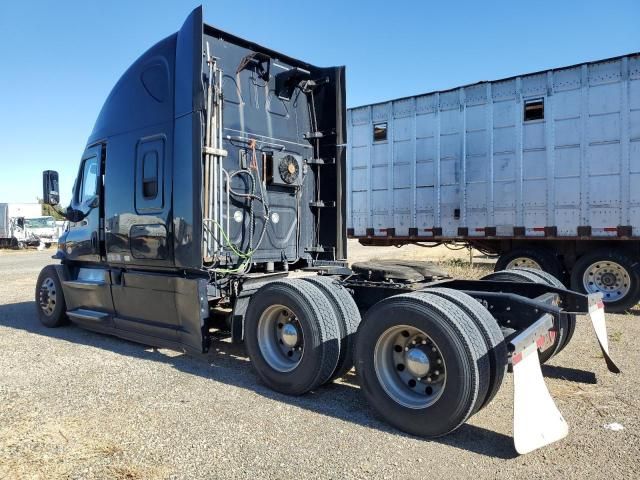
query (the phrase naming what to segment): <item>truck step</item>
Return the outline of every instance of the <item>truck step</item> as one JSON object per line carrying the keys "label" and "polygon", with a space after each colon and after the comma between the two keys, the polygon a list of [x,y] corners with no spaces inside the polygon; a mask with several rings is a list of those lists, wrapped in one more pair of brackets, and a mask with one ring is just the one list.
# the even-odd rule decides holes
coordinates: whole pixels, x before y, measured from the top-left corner
{"label": "truck step", "polygon": [[71,280],[65,281],[63,283],[65,287],[93,290],[106,285],[106,282],[97,280]]}
{"label": "truck step", "polygon": [[109,317],[108,313],[85,309],[81,309],[81,308],[66,312],[71,319],[82,320],[88,321],[101,322],[105,320]]}

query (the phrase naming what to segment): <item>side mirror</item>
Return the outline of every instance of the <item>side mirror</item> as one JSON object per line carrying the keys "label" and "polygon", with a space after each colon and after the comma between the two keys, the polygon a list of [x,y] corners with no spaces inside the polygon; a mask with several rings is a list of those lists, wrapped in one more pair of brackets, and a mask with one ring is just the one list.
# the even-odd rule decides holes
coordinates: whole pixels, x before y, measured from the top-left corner
{"label": "side mirror", "polygon": [[43,203],[45,204],[54,206],[59,204],[60,199],[59,194],[59,177],[57,171],[48,170],[43,172]]}

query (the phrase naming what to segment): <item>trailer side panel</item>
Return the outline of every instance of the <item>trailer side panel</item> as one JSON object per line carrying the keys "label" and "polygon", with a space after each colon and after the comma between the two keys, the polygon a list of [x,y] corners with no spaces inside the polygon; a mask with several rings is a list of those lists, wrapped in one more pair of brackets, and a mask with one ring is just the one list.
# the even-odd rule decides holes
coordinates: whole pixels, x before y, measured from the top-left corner
{"label": "trailer side panel", "polygon": [[552,70],[355,108],[348,112],[349,233],[351,237],[426,240],[437,238],[546,238],[640,237],[640,114],[640,54],[626,56]]}

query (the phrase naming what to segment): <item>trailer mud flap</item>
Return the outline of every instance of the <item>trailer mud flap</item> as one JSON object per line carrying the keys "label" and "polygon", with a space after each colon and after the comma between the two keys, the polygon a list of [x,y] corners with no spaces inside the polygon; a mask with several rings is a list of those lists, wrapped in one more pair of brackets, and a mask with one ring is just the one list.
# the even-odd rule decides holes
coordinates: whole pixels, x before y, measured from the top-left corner
{"label": "trailer mud flap", "polygon": [[608,369],[611,373],[622,373],[609,354],[607,330],[606,327],[604,305],[602,301],[602,294],[589,294],[589,304],[588,315],[589,317]]}
{"label": "trailer mud flap", "polygon": [[520,454],[525,454],[564,438],[568,433],[568,425],[552,399],[543,378],[538,355],[538,348],[553,325],[551,314],[545,314],[536,322],[511,340],[509,347],[512,352],[511,362],[513,367],[514,389],[514,404],[513,432],[515,449]]}

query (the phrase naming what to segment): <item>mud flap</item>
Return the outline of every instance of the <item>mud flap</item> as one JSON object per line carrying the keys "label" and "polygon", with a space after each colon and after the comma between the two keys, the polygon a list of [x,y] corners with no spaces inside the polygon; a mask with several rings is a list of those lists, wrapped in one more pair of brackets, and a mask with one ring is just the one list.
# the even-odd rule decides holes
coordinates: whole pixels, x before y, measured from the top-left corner
{"label": "mud flap", "polygon": [[552,316],[546,313],[537,321],[510,341],[509,347],[512,352],[511,360],[513,369],[514,387],[514,404],[513,432],[515,449],[520,454],[525,454],[564,438],[568,433],[568,425],[555,404],[548,390],[542,375],[538,354],[538,348],[553,325]]}
{"label": "mud flap", "polygon": [[588,303],[589,307],[588,312],[589,317],[608,369],[611,373],[622,373],[609,354],[607,330],[606,329],[604,305],[602,301],[602,295],[598,293],[599,294],[590,294]]}

